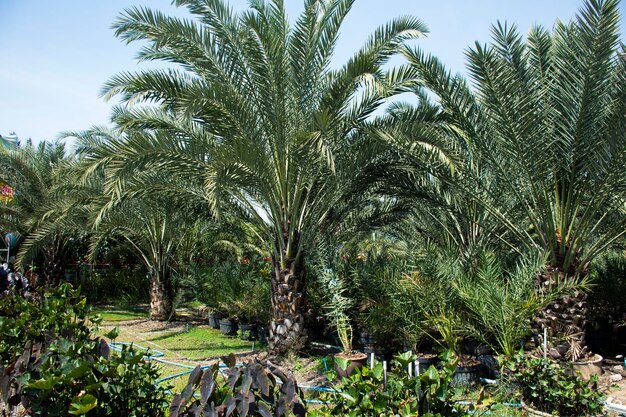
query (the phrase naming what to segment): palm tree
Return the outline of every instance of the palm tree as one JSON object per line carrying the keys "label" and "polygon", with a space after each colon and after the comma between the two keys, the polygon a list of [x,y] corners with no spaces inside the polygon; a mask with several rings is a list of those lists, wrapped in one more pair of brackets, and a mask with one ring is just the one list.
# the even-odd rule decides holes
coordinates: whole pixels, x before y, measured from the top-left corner
{"label": "palm tree", "polygon": [[126,200],[110,208],[98,223],[95,229],[92,244],[92,251],[95,256],[98,249],[103,243],[112,244],[118,242],[139,256],[147,270],[151,280],[150,297],[150,319],[155,320],[170,320],[174,314],[174,301],[175,291],[172,268],[174,261],[174,255],[181,238],[184,234],[185,221],[181,221],[179,208],[172,206],[167,199],[142,197]]}
{"label": "palm tree", "polygon": [[[56,185],[60,183],[62,176],[58,176],[58,171],[68,160],[63,143],[42,142],[36,146],[30,145],[20,148],[0,150],[0,182],[8,184],[16,191],[11,204],[0,204],[0,221],[3,230],[16,231],[28,241],[40,222],[48,216],[48,206],[59,202],[59,196],[55,191]],[[42,259],[42,275],[47,286],[57,285],[64,276],[64,258],[67,253],[71,232],[58,227],[49,230],[44,239],[39,240],[37,245],[29,248],[28,252],[20,250],[18,261],[23,266],[27,262],[39,257]]]}
{"label": "palm tree", "polygon": [[[546,273],[539,274],[537,285],[540,291],[566,280],[586,277],[590,262],[617,239],[626,233],[624,207],[626,184],[626,70],[623,45],[619,39],[619,5],[617,0],[589,0],[570,23],[557,22],[552,32],[540,27],[532,28],[525,39],[511,26],[499,24],[492,29],[493,40],[490,45],[477,44],[467,53],[474,90],[459,76],[451,76],[438,60],[414,48],[405,51],[410,62],[420,73],[428,89],[437,95],[449,130],[453,131],[466,150],[466,168],[463,175],[442,178],[470,197],[477,184],[485,191],[494,180],[506,188],[511,204],[504,207],[492,198],[477,200],[514,235],[511,242],[546,251],[549,257]],[[568,346],[573,360],[584,354],[585,295],[580,291],[547,306],[537,318],[538,326],[548,326],[559,338],[569,333],[569,343],[556,342],[562,354]]]}
{"label": "palm tree", "polygon": [[196,236],[193,231],[197,225],[198,203],[199,199],[194,194],[195,187],[190,181],[177,177],[165,177],[153,170],[135,172],[125,180],[123,192],[111,198],[108,172],[117,160],[102,158],[97,154],[106,144],[107,140],[122,142],[127,138],[148,141],[149,133],[140,129],[130,130],[125,136],[114,130],[102,128],[94,128],[84,132],[65,134],[78,138],[78,160],[74,168],[77,185],[96,184],[97,191],[92,193],[90,226],[92,226],[91,255],[95,258],[101,245],[118,243],[129,248],[141,259],[151,278],[150,299],[150,317],[154,320],[170,320],[174,314],[174,270],[178,257],[184,252],[192,252]]}
{"label": "palm tree", "polygon": [[294,25],[289,24],[282,1],[251,1],[249,10],[236,14],[221,0],[177,0],[176,5],[185,5],[198,21],[177,19],[146,9],[135,8],[126,11],[115,24],[117,35],[127,42],[141,40],[148,41],[138,56],[143,60],[157,60],[177,63],[180,69],[154,70],[116,75],[105,86],[105,97],[118,96],[127,106],[137,101],[154,105],[118,110],[117,121],[126,128],[136,126],[171,132],[168,137],[156,135],[157,141],[141,142],[126,141],[113,146],[120,162],[118,175],[112,174],[118,187],[123,187],[123,174],[148,165],[202,179],[205,197],[213,213],[221,217],[225,207],[236,207],[239,213],[252,220],[258,233],[271,245],[273,263],[270,347],[276,354],[299,349],[306,343],[305,314],[307,309],[304,267],[307,249],[337,200],[342,184],[354,176],[354,155],[359,149],[363,123],[389,96],[407,90],[413,83],[412,70],[408,67],[385,70],[384,66],[406,40],[419,38],[427,30],[420,21],[412,17],[399,18],[378,29],[361,49],[340,69],[332,71],[329,67],[340,26],[355,0],[305,0],[304,10]]}

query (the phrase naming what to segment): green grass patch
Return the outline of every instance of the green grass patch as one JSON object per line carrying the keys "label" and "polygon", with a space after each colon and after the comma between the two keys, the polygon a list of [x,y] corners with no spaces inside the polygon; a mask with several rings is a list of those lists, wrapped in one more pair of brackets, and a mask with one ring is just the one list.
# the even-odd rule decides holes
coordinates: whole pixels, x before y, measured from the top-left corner
{"label": "green grass patch", "polygon": [[148,318],[148,312],[144,310],[140,309],[123,309],[117,308],[113,309],[109,308],[94,308],[92,311],[93,314],[97,314],[101,317],[103,321],[110,322],[115,322],[126,321],[144,318]]}
{"label": "green grass patch", "polygon": [[164,333],[148,339],[152,342],[168,350],[175,352],[180,355],[193,360],[200,360],[218,356],[226,355],[233,352],[244,352],[252,350],[252,343],[235,337],[230,337],[222,335],[219,330],[213,329],[207,326],[192,328],[188,331]]}

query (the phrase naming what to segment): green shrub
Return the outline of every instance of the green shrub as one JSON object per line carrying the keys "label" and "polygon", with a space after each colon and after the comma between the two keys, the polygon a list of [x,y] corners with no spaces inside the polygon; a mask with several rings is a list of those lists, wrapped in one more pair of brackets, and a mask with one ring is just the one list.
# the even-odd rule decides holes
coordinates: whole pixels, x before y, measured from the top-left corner
{"label": "green shrub", "polygon": [[0,373],[0,401],[10,411],[19,405],[34,415],[56,416],[79,415],[100,416],[121,415],[134,417],[145,416],[162,416],[167,406],[166,387],[155,386],[154,382],[158,377],[158,371],[155,365],[143,360],[143,354],[136,352],[131,348],[125,348],[118,354],[111,354],[108,344],[102,339],[92,337],[86,300],[68,285],[64,285],[30,301],[17,296],[0,297],[0,309],[3,313],[0,329],[2,335]]}
{"label": "green shrub", "polygon": [[626,299],[626,252],[610,251],[595,260],[591,267],[590,274],[594,283],[588,302],[591,317],[596,318],[607,319],[613,322],[618,322],[623,321],[626,317],[626,303],[622,302]]}
{"label": "green shrub", "polygon": [[[443,365],[440,370],[432,366],[419,376],[409,377],[407,369],[417,358],[411,352],[396,356],[393,364],[392,371],[388,373],[386,384],[382,364],[378,363],[371,369],[365,367],[358,369],[348,378],[344,378],[335,388],[338,392],[326,395],[324,399],[328,404],[310,413],[314,417],[345,416],[383,417],[400,416],[446,417],[465,416],[464,412],[454,407],[452,399],[452,390],[450,386],[458,360],[450,351],[442,355]],[[343,362],[340,366],[346,367],[347,363]]]}
{"label": "green shrub", "polygon": [[180,280],[182,296],[184,300],[195,299],[231,318],[241,318],[247,321],[265,323],[269,322],[270,302],[270,263],[261,259],[244,259],[245,262],[232,259],[203,265],[196,264],[190,266],[187,275]]}
{"label": "green shrub", "polygon": [[149,300],[150,279],[143,268],[130,268],[97,270],[92,272],[90,269],[84,268],[81,272],[81,276],[80,285],[84,293],[92,303],[99,302],[110,302],[114,301],[117,304],[134,304],[138,302],[145,302]]}
{"label": "green shrub", "polygon": [[597,376],[593,376],[591,381],[585,381],[575,375],[570,374],[558,363],[550,359],[528,357],[520,353],[507,365],[508,375],[517,386],[525,403],[533,408],[543,412],[561,416],[593,416],[602,412],[603,404],[602,395],[592,387],[597,381]]}
{"label": "green shrub", "polygon": [[[68,285],[62,285],[57,288],[50,290],[44,294],[37,292],[31,300],[18,295],[0,296],[0,365],[6,366],[16,360],[23,352],[28,343],[37,344],[56,339],[62,335],[67,338],[79,340],[88,338],[91,330],[88,324],[89,309],[86,304],[86,299],[80,297],[80,293]],[[92,320],[96,325],[98,320]]]}

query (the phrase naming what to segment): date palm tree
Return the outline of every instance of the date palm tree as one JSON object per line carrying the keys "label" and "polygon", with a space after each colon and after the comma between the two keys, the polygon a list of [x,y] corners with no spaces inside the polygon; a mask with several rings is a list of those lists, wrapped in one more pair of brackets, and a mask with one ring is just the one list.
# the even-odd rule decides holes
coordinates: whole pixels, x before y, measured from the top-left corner
{"label": "date palm tree", "polygon": [[122,142],[126,140],[150,140],[149,132],[140,129],[130,130],[125,134],[107,128],[94,128],[87,131],[65,134],[78,138],[78,158],[73,170],[75,181],[70,187],[83,187],[91,184],[93,190],[89,202],[91,216],[88,221],[91,231],[91,255],[94,259],[102,245],[120,244],[134,252],[143,263],[150,276],[150,317],[154,320],[170,320],[174,315],[174,298],[175,294],[174,273],[177,257],[182,246],[186,246],[185,251],[195,244],[191,241],[196,237],[192,232],[197,223],[199,200],[194,194],[196,187],[188,180],[174,176],[164,176],[152,169],[134,172],[126,179],[122,192],[112,199],[110,195],[109,171],[116,162],[115,158],[102,158],[99,154],[107,145],[107,141]]}
{"label": "date palm tree", "polygon": [[[212,213],[220,217],[226,207],[234,207],[253,222],[257,231],[270,244],[273,262],[270,349],[277,353],[300,349],[306,342],[305,315],[307,311],[305,265],[308,247],[338,198],[341,185],[352,177],[364,122],[389,96],[405,91],[413,84],[412,70],[406,66],[387,70],[385,65],[406,41],[420,37],[427,29],[414,17],[401,17],[379,28],[352,58],[338,70],[330,69],[331,58],[342,22],[353,4],[353,0],[305,0],[303,11],[293,26],[289,23],[282,0],[250,1],[248,10],[236,13],[222,0],[176,0],[176,5],[185,5],[198,20],[176,19],[148,9],[136,8],[125,11],[114,26],[119,37],[127,42],[147,41],[138,58],[176,63],[178,68],[118,74],[107,82],[104,91],[106,97],[118,97],[128,107],[117,112],[116,119],[125,128],[141,127],[172,132],[168,137],[149,142],[127,141],[114,146],[119,163],[117,172],[111,172],[113,187],[123,187],[124,174],[148,165],[155,166],[163,172],[176,172],[202,179],[205,197]],[[153,104],[140,107],[130,106],[136,102]]]}
{"label": "date palm tree", "polygon": [[[480,199],[480,203],[513,234],[510,242],[544,250],[549,256],[546,273],[539,274],[537,286],[541,291],[567,279],[587,277],[589,263],[626,232],[623,208],[626,195],[626,61],[618,30],[620,17],[618,0],[588,0],[571,23],[557,22],[551,32],[541,27],[533,27],[524,40],[513,25],[499,24],[492,29],[493,41],[488,45],[477,44],[467,52],[469,71],[475,88],[471,88],[460,76],[451,76],[438,60],[414,48],[405,50],[407,58],[420,73],[428,89],[437,96],[449,130],[453,130],[466,150],[466,168],[463,175],[442,178],[470,197],[477,184],[485,191],[495,182],[506,188],[510,205],[502,206],[494,198]],[[565,344],[554,339],[561,354],[568,348],[573,359],[585,354],[584,331],[586,308],[584,292],[565,296],[543,309],[536,319],[538,325],[554,329],[554,336],[561,339],[568,334]]]}
{"label": "date palm tree", "polygon": [[[28,240],[37,228],[39,223],[48,216],[47,209],[49,204],[54,204],[58,201],[58,197],[54,191],[55,187],[62,180],[57,171],[68,161],[64,145],[59,142],[42,142],[35,146],[29,144],[22,148],[4,149],[0,150],[0,181],[9,185],[14,189],[15,195],[11,204],[0,204],[0,224],[3,230],[9,230],[17,232]],[[19,253],[18,261],[23,267],[25,262],[39,257],[42,262],[41,274],[46,286],[56,286],[64,277],[65,267],[64,262],[68,247],[68,239],[71,235],[68,230],[60,228],[49,229],[45,237],[39,240],[37,247],[31,247],[26,258],[23,250]]]}

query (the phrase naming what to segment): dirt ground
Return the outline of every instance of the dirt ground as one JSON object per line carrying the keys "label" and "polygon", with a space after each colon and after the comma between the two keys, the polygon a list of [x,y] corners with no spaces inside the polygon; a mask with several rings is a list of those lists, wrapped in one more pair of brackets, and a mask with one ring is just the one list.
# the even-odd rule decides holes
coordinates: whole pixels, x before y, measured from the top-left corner
{"label": "dirt ground", "polygon": [[626,371],[623,365],[623,362],[613,361],[605,361],[604,374],[601,376],[599,384],[600,388],[606,390],[605,396],[608,402],[615,404],[626,406]]}

